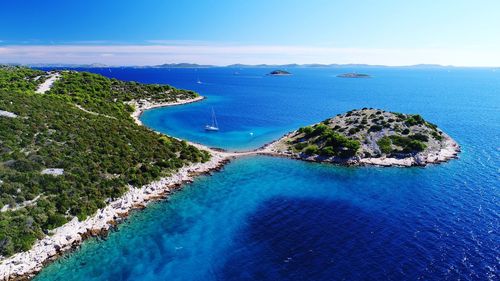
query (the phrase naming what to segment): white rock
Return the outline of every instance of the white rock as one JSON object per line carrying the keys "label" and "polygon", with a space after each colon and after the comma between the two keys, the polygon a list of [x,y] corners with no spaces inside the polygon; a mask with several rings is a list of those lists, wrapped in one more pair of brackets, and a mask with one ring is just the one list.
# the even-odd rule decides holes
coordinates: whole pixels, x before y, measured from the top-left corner
{"label": "white rock", "polygon": [[59,176],[64,174],[64,169],[60,168],[48,168],[41,171],[41,174],[45,174],[50,175]]}
{"label": "white rock", "polygon": [[2,117],[15,118],[19,116],[15,114],[14,113],[2,110],[0,110],[0,117]]}

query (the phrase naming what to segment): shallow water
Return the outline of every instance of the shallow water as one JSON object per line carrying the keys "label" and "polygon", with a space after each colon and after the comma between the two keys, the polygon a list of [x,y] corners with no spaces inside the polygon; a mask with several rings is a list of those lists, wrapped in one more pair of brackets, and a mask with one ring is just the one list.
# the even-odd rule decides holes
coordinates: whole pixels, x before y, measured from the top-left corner
{"label": "shallow water", "polygon": [[[442,128],[460,143],[463,149],[459,159],[442,165],[423,168],[347,168],[266,157],[247,157],[236,160],[214,175],[201,177],[165,202],[154,203],[145,210],[134,214],[105,240],[90,240],[82,248],[47,267],[36,280],[403,280],[498,280],[500,255],[499,246],[500,92],[500,73],[482,69],[421,70],[375,68],[362,70],[375,76],[370,79],[339,79],[334,74],[350,71],[335,69],[296,69],[291,77],[267,77],[265,69],[241,69],[236,76],[231,69],[114,69],[104,74],[127,80],[168,83],[197,90],[209,99],[202,103],[148,111],[141,117],[145,124],[166,133],[211,145],[231,149],[255,148],[298,126],[319,121],[352,108],[375,107],[395,111],[419,113]],[[200,129],[209,121],[212,105],[218,114],[221,133],[209,134]],[[198,76],[203,84],[195,84]]]}

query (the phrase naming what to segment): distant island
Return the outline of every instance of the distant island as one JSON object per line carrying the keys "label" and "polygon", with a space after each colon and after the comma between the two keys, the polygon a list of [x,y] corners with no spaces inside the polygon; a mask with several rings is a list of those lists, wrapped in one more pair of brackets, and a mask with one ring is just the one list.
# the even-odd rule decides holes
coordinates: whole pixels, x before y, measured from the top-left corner
{"label": "distant island", "polygon": [[353,110],[343,114],[314,125],[301,128],[296,131],[290,133],[275,143],[268,148],[278,155],[315,162],[327,162],[348,165],[414,166],[424,166],[431,163],[443,162],[456,157],[460,149],[457,143],[435,125],[425,120],[419,115],[397,113],[374,109],[365,108],[360,110]]}
{"label": "distant island", "polygon": [[275,71],[271,71],[268,75],[275,76],[280,76],[293,75],[289,72],[284,70],[273,70]]}
{"label": "distant island", "polygon": [[346,73],[338,75],[337,76],[337,77],[342,78],[370,78],[371,76],[367,74],[355,73]]}

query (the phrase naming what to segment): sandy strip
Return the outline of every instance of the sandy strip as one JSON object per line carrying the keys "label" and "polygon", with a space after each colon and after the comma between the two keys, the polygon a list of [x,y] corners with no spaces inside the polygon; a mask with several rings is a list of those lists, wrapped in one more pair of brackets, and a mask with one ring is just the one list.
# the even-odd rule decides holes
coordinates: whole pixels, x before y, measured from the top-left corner
{"label": "sandy strip", "polygon": [[141,121],[140,122],[140,117],[143,112],[149,109],[162,107],[173,106],[191,103],[203,100],[205,97],[201,96],[197,96],[197,97],[190,99],[179,100],[174,102],[156,103],[146,100],[142,100],[129,102],[130,105],[134,106],[135,110],[131,115],[137,125],[143,125]]}

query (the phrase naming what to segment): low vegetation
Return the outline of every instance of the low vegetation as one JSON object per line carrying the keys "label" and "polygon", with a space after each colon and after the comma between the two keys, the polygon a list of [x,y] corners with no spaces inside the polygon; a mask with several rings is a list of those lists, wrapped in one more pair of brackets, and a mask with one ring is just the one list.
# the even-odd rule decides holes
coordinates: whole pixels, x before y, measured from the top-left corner
{"label": "low vegetation", "polygon": [[419,115],[397,113],[365,108],[360,110],[353,110],[341,115],[326,120],[318,124],[301,128],[291,135],[287,140],[288,150],[292,153],[299,154],[303,157],[314,157],[318,159],[335,159],[339,160],[357,157],[391,157],[402,158],[432,149],[440,149],[444,134],[433,124],[426,121]]}
{"label": "low vegetation", "polygon": [[145,100],[157,102],[172,102],[181,99],[193,98],[199,95],[194,92],[186,90],[177,89],[168,85],[148,84],[143,84],[135,82],[127,82],[114,79],[110,79],[100,75],[84,72],[66,71],[62,73],[62,79],[55,82],[50,92],[51,94],[59,96],[67,101],[77,104],[90,111],[94,112],[122,118],[129,118],[133,109],[127,102],[134,100]]}
{"label": "low vegetation", "polygon": [[[47,94],[35,94],[36,88],[46,77],[44,72],[26,68],[0,67],[0,109],[18,114],[18,118],[0,117],[0,210],[0,255],[7,256],[30,248],[33,243],[54,228],[63,224],[74,217],[82,220],[106,205],[107,200],[120,197],[130,185],[137,187],[173,173],[181,167],[190,163],[208,161],[209,154],[174,138],[158,134],[144,127],[136,125],[128,115],[133,109],[123,103],[135,99],[145,99],[163,101],[195,96],[195,92],[180,90],[164,85],[147,85],[110,79],[95,74],[72,72],[63,72],[61,77]],[[43,170],[52,168],[63,169],[63,175],[42,174]],[[91,114],[80,109],[75,104],[101,115]]]}
{"label": "low vegetation", "polygon": [[[319,124],[312,127],[305,127],[298,130],[303,134],[303,139],[308,141],[302,141],[295,144],[295,149],[299,150],[308,155],[320,155],[329,157],[333,156],[337,156],[342,158],[346,158],[354,156],[360,147],[360,142],[354,139],[351,139],[335,131],[331,128],[324,124]],[[310,144],[303,148],[305,143]]]}

